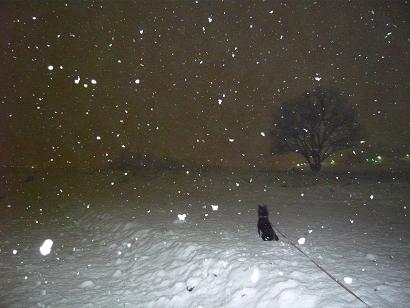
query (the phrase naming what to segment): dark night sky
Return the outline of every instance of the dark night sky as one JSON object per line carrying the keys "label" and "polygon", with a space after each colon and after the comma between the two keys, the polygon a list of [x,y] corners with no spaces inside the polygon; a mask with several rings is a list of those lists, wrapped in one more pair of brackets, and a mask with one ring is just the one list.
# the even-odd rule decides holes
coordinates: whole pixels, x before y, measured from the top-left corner
{"label": "dark night sky", "polygon": [[263,164],[272,161],[269,133],[273,111],[280,102],[301,94],[307,89],[320,85],[334,84],[358,107],[360,120],[369,133],[368,143],[376,149],[408,150],[410,137],[409,92],[410,8],[407,1],[288,1],[80,1],[0,1],[0,69],[0,120],[1,164],[46,165],[65,166],[68,160],[74,166],[97,165],[117,156],[124,150],[170,156],[181,160],[231,165]]}

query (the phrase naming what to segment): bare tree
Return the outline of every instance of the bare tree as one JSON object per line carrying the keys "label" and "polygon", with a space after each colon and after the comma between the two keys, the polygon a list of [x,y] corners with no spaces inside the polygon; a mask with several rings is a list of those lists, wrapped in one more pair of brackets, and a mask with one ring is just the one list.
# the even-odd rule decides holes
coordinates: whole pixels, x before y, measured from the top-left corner
{"label": "bare tree", "polygon": [[274,126],[272,132],[274,139],[274,152],[280,154],[291,152],[296,152],[302,155],[308,163],[312,171],[316,172],[320,171],[322,162],[327,159],[330,155],[340,150],[353,147],[359,143],[361,134],[361,130],[357,120],[357,113],[353,106],[351,106],[338,90],[332,87],[318,87],[297,99],[285,102],[280,107],[274,115]]}

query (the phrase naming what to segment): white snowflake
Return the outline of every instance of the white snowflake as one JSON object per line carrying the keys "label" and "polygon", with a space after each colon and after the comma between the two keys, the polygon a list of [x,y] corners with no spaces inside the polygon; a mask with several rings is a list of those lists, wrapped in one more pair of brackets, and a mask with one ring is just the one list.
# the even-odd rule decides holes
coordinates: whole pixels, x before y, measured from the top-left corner
{"label": "white snowflake", "polygon": [[351,284],[352,282],[352,278],[350,277],[344,277],[344,282],[347,284]]}
{"label": "white snowflake", "polygon": [[40,250],[40,253],[44,256],[49,255],[51,251],[51,247],[53,246],[53,241],[50,239],[46,239],[41,246],[39,250]]}

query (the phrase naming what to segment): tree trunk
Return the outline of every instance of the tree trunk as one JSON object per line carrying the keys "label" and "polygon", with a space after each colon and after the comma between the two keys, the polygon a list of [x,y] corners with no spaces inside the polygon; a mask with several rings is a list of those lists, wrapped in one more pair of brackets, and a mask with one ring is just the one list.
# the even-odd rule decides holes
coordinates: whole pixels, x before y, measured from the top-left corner
{"label": "tree trunk", "polygon": [[313,172],[320,172],[321,168],[321,162],[319,161],[315,161],[314,163],[310,164],[310,167]]}

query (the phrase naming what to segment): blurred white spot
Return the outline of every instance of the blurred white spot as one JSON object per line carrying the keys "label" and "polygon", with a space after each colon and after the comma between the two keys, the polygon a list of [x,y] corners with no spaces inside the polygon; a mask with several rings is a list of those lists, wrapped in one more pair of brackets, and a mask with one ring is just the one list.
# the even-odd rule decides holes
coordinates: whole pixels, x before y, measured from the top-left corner
{"label": "blurred white spot", "polygon": [[185,221],[186,215],[187,214],[178,214],[178,219],[182,221]]}
{"label": "blurred white spot", "polygon": [[16,255],[17,254],[17,250],[15,249],[12,251],[13,255]]}
{"label": "blurred white spot", "polygon": [[48,68],[48,70],[52,71],[54,67],[52,66],[54,65],[49,65]]}
{"label": "blurred white spot", "polygon": [[144,30],[142,29],[138,32],[141,34],[143,34]]}
{"label": "blurred white spot", "polygon": [[135,84],[139,84],[140,83],[140,79],[136,79],[135,82]]}
{"label": "blurred white spot", "polygon": [[229,142],[231,142],[231,143],[235,141],[233,138],[229,138]]}
{"label": "blurred white spot", "polygon": [[217,211],[219,207],[220,206],[216,205],[211,204],[212,209],[213,211]]}
{"label": "blurred white spot", "polygon": [[80,80],[80,78],[78,75],[77,78],[74,80],[75,84],[79,84]]}
{"label": "blurred white spot", "polygon": [[303,237],[302,237],[298,239],[298,243],[299,245],[303,245],[305,243],[306,239]]}
{"label": "blurred white spot", "polygon": [[93,84],[97,84],[97,81],[94,79],[92,79],[91,82]]}
{"label": "blurred white spot", "polygon": [[374,196],[375,195],[370,195],[370,199],[373,200]]}
{"label": "blurred white spot", "polygon": [[97,140],[101,140],[101,137],[99,136],[96,137]]}
{"label": "blurred white spot", "polygon": [[209,24],[210,23],[212,22],[212,17],[208,17]]}
{"label": "blurred white spot", "polygon": [[261,136],[265,137],[266,136],[264,132],[259,133],[261,134]]}
{"label": "blurred white spot", "polygon": [[352,278],[350,277],[344,277],[344,282],[347,284],[351,284],[352,282]]}
{"label": "blurred white spot", "polygon": [[255,283],[259,280],[259,278],[260,274],[258,269],[254,269],[251,275],[251,277],[250,277],[252,282]]}
{"label": "blurred white spot", "polygon": [[40,248],[40,253],[44,256],[50,254],[51,250],[51,248],[53,245],[53,241],[50,239],[46,239],[43,243]]}

